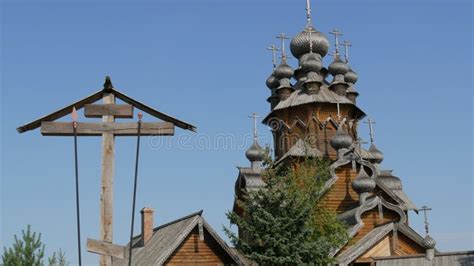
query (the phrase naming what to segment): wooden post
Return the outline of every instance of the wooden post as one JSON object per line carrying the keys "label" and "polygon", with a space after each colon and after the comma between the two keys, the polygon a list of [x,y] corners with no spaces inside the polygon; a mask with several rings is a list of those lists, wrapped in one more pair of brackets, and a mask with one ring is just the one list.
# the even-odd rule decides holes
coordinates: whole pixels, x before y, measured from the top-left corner
{"label": "wooden post", "polygon": [[[105,242],[112,243],[113,239],[113,191],[114,165],[115,144],[114,135],[111,133],[104,132],[102,135],[102,163],[101,184],[100,207],[100,239]],[[101,255],[99,263],[102,266],[112,266],[112,257],[110,256]],[[115,104],[115,96],[111,93],[105,93],[103,97],[103,104]],[[114,116],[110,115],[104,115],[102,118],[103,122],[114,122]]]}

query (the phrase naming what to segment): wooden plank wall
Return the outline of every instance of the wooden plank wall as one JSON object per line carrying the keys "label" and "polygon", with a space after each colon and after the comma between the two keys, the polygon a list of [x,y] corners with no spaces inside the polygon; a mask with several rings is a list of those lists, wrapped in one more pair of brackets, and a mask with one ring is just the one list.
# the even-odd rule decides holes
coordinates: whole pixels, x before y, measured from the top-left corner
{"label": "wooden plank wall", "polygon": [[336,172],[339,178],[326,194],[323,200],[323,204],[321,204],[330,210],[334,211],[339,214],[358,206],[359,202],[359,198],[357,193],[352,189],[352,181],[357,177],[357,173],[353,171],[351,165],[347,165],[339,168]]}
{"label": "wooden plank wall", "polygon": [[199,239],[199,234],[197,226],[169,259],[165,264],[168,265],[194,265],[198,264],[203,265],[229,265],[235,263],[233,260],[219,245],[209,234],[205,229],[204,232],[204,241]]}

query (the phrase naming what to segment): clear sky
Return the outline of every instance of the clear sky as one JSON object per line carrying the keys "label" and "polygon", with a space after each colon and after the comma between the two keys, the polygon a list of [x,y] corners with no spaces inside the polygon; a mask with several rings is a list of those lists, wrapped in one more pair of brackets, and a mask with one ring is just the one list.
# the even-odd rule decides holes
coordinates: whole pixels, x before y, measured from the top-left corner
{"label": "clear sky", "polygon": [[[1,227],[0,246],[9,245],[14,235],[28,224],[43,234],[48,254],[60,248],[66,251],[70,261],[76,262],[74,181],[72,139],[64,137],[42,137],[38,130],[22,134],[16,132],[16,127],[53,111],[100,89],[106,75],[110,75],[116,88],[158,109],[197,126],[198,134],[178,129],[175,137],[164,139],[144,139],[141,156],[137,208],[148,206],[156,209],[155,223],[160,224],[201,209],[205,217],[217,231],[229,224],[224,214],[232,207],[237,167],[250,165],[244,155],[252,129],[252,122],[247,116],[253,112],[266,115],[269,110],[265,81],[271,70],[271,55],[264,48],[278,41],[273,37],[282,32],[294,37],[305,25],[305,0],[271,0],[97,1],[87,0],[53,1],[3,0],[2,4],[1,69]],[[473,8],[470,0],[389,0],[383,1],[313,0],[313,19],[315,27],[326,33],[337,26],[352,43],[351,60],[353,68],[358,74],[359,106],[378,122],[375,127],[376,143],[386,156],[383,166],[402,178],[404,189],[418,206],[426,204],[434,209],[429,215],[432,234],[442,251],[474,249],[473,209],[472,60]],[[85,252],[85,238],[99,238],[100,137],[79,138],[83,257],[88,264],[97,264],[97,256]],[[125,244],[129,234],[135,142],[134,138],[118,138],[116,144],[115,212],[114,243]],[[418,232],[423,233],[423,216],[410,213],[410,223]],[[269,130],[260,124],[261,144],[271,143]],[[359,129],[366,140],[368,130],[364,123]],[[231,138],[234,142],[223,144],[219,140]],[[135,232],[140,232],[138,221]]]}

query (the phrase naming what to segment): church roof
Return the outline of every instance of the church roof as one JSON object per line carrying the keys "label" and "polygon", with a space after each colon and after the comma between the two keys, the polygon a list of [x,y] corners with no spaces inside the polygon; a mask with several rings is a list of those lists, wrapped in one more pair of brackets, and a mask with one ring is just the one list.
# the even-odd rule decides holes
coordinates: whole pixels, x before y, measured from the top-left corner
{"label": "church roof", "polygon": [[402,189],[390,189],[384,181],[385,180],[379,179],[381,178],[376,178],[377,187],[378,187],[392,198],[399,203],[401,208],[405,210],[413,210],[417,211],[419,209],[418,208],[405,193]]}
{"label": "church roof", "polygon": [[312,147],[301,139],[300,139],[275,163],[278,164],[285,160],[286,158],[291,157],[303,157],[307,156],[316,157],[322,157],[323,153],[316,148]]}
{"label": "church roof", "polygon": [[270,116],[276,111],[288,108],[311,103],[333,103],[346,104],[354,106],[357,112],[357,118],[359,119],[364,118],[366,114],[360,109],[350,100],[347,97],[339,95],[334,92],[330,90],[326,84],[322,85],[320,91],[314,94],[309,94],[302,90],[302,83],[298,82],[294,86],[296,90],[286,99],[281,101],[277,104],[270,114],[268,114],[263,120],[264,124]]}
{"label": "church roof", "polygon": [[396,231],[404,235],[419,245],[422,246],[423,237],[416,232],[408,226],[403,223],[394,223],[392,222],[387,224],[377,227],[364,236],[358,241],[347,249],[342,252],[338,255],[336,259],[339,264],[345,265],[355,260],[375,245],[386,236],[391,232]]}
{"label": "church roof", "polygon": [[[132,248],[133,264],[136,265],[163,265],[179,247],[191,232],[197,226],[201,223],[203,227],[225,252],[234,260],[237,265],[243,265],[243,263],[237,255],[219,236],[205,220],[202,216],[202,210],[171,222],[162,225],[153,229],[153,235],[145,246],[141,246],[141,235],[135,237],[132,241],[133,250]],[[113,266],[128,265],[129,244],[127,244],[125,253],[126,255],[124,259],[118,259],[114,258],[113,262]]]}

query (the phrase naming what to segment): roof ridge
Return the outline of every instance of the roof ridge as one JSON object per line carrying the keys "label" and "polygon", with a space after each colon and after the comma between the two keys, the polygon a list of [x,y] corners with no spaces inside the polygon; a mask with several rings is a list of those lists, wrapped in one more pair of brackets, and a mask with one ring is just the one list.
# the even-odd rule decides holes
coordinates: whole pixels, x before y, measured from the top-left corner
{"label": "roof ridge", "polygon": [[179,222],[190,218],[196,216],[202,216],[203,211],[201,208],[201,210],[190,214],[175,220],[169,222],[161,225],[154,228],[153,231],[154,232],[171,225]]}

